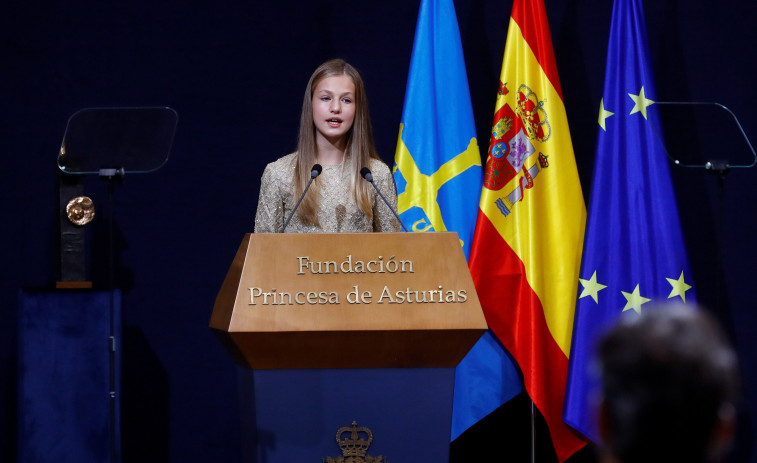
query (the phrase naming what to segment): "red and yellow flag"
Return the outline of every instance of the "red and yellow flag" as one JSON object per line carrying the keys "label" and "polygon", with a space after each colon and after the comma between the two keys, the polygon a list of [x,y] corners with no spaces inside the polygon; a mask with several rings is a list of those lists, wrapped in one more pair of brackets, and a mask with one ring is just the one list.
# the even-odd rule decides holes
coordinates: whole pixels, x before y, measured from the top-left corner
{"label": "red and yellow flag", "polygon": [[562,421],[562,414],[574,311],[586,216],[586,211],[576,166],[543,0],[515,0],[509,26],[477,224],[470,256],[470,268],[489,325],[517,361],[523,373],[526,391],[546,420],[558,458],[562,462],[585,445],[585,441]]}

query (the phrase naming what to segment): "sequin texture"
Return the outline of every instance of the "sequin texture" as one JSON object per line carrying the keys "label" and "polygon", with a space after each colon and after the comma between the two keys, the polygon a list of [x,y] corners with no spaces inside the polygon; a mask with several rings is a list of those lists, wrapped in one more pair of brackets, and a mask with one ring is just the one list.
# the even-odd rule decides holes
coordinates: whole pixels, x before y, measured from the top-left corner
{"label": "sequin texture", "polygon": [[[303,223],[296,213],[287,226],[286,233],[319,233],[396,232],[400,231],[400,225],[392,212],[373,189],[371,197],[373,220],[363,214],[355,202],[350,189],[351,173],[341,165],[324,165],[322,173],[313,181],[320,182],[320,192],[317,212],[320,226]],[[267,165],[262,176],[260,192],[254,228],[255,233],[278,233],[292,210],[298,198],[293,197],[293,185],[296,160],[296,153],[292,153]],[[387,165],[380,160],[370,159],[368,167],[372,173],[374,182],[395,211],[397,207],[397,195],[392,175]]]}

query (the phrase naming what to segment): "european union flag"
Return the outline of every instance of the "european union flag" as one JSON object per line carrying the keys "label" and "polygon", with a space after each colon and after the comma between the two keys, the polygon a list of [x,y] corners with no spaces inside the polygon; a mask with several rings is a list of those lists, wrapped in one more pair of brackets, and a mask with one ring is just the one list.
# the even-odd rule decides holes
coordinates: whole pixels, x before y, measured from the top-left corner
{"label": "european union flag", "polygon": [[598,373],[592,369],[596,342],[606,329],[614,325],[619,317],[636,316],[660,301],[693,302],[695,297],[669,170],[669,163],[660,136],[662,130],[655,102],[656,98],[641,0],[615,0],[613,11],[603,94],[599,111],[599,133],[580,280],[580,290],[575,315],[564,416],[566,422],[594,441],[598,441],[596,406],[599,382]]}
{"label": "european union flag", "polygon": [[[483,175],[464,60],[455,9],[452,0],[422,0],[420,7],[395,158],[394,175],[398,190],[398,211],[403,222],[413,231],[453,231],[458,234],[464,254],[468,257],[479,207]],[[452,439],[521,391],[518,373],[502,347],[488,332],[457,368],[454,398]]]}

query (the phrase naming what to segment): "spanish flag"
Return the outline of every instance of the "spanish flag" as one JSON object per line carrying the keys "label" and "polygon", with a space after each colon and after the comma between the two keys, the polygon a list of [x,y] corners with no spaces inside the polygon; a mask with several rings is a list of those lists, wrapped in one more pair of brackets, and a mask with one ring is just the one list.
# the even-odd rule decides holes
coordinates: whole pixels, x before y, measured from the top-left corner
{"label": "spanish flag", "polygon": [[586,210],[577,171],[543,0],[515,0],[510,20],[476,226],[469,263],[478,294],[489,326],[516,360],[522,371],[527,392],[547,422],[558,459],[562,462],[586,444],[585,440],[562,421],[562,414],[574,312],[586,216]]}

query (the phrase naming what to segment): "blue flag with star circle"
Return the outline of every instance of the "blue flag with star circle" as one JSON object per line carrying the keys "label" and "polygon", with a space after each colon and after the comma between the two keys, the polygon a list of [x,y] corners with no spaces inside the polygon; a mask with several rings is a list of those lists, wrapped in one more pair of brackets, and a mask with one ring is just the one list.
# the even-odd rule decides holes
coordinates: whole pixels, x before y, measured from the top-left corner
{"label": "blue flag with star circle", "polygon": [[659,135],[662,131],[655,100],[656,96],[649,56],[646,30],[641,0],[616,0],[613,9],[603,94],[599,110],[598,141],[575,316],[564,412],[564,421],[592,440],[598,442],[596,405],[599,394],[599,378],[594,366],[595,343],[621,317],[633,317],[664,301],[694,303],[695,293],[682,235],[667,157]]}

